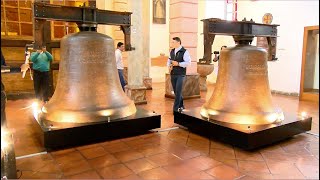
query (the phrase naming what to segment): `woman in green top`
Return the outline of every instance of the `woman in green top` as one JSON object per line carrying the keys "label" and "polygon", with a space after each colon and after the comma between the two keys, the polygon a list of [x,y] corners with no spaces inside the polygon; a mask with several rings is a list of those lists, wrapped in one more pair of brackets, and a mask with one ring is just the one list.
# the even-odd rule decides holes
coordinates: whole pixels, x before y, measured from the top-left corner
{"label": "woman in green top", "polygon": [[31,54],[30,58],[33,63],[33,73],[34,87],[36,98],[40,101],[47,102],[49,99],[49,79],[50,61],[52,61],[53,57],[50,53],[46,51],[46,46],[42,46],[42,48]]}

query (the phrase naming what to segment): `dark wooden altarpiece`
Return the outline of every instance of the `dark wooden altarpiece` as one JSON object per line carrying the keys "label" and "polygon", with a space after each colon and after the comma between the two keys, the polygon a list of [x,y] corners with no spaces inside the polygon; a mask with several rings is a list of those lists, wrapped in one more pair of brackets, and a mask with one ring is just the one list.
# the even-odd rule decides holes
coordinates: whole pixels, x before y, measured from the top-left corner
{"label": "dark wooden altarpiece", "polygon": [[[1,0],[1,6],[2,10],[1,19],[2,26],[1,37],[1,49],[13,49],[8,53],[6,55],[6,63],[10,68],[12,73],[18,73],[20,70],[20,66],[25,62],[20,58],[16,59],[17,57],[21,57],[21,53],[24,54],[23,48],[28,44],[36,42],[36,46],[46,45],[47,51],[53,54],[53,48],[60,48],[60,39],[68,33],[75,33],[77,27],[76,23],[52,22],[41,20],[33,20],[32,3],[37,2],[49,3],[59,5],[76,6],[80,4],[85,6],[96,7],[96,0],[56,1],[57,0],[28,0],[24,1],[12,0]],[[8,96],[9,99],[20,98],[25,95],[29,96],[34,93],[26,89],[30,88],[30,80],[28,79],[17,78],[17,75],[5,74],[7,78],[3,78]],[[54,91],[54,72],[58,70],[59,63],[56,59],[51,63],[50,78],[50,84],[49,82],[51,96]],[[18,87],[22,89],[17,89]]]}

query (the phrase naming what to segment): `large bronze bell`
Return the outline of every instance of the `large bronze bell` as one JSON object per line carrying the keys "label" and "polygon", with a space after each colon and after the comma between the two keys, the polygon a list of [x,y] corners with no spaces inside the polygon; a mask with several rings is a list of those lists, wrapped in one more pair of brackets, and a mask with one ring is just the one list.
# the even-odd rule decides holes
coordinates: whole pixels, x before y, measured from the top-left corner
{"label": "large bronze bell", "polygon": [[129,116],[136,112],[136,108],[134,102],[128,98],[121,88],[118,72],[116,67],[114,41],[109,36],[92,31],[84,31],[68,35],[62,38],[61,43],[61,59],[59,67],[59,74],[56,88],[52,98],[42,109],[42,114],[43,118],[50,121],[59,122],[82,123],[91,122],[108,121]]}
{"label": "large bronze bell", "polygon": [[268,78],[267,53],[264,49],[254,46],[249,45],[250,40],[254,37],[233,37],[238,44],[234,47],[231,47],[226,49],[221,52],[219,63],[219,70],[216,85],[212,96],[202,107],[200,112],[203,117],[229,123],[246,124],[253,124],[257,125],[270,124],[282,118],[283,114],[272,103],[271,95]]}

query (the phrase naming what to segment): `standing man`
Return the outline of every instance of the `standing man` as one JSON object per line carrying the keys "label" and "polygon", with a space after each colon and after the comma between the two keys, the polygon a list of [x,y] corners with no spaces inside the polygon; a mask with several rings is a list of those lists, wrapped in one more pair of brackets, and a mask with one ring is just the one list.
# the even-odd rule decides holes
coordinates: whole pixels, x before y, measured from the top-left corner
{"label": "standing man", "polygon": [[36,98],[41,102],[42,100],[45,104],[49,99],[49,78],[50,62],[51,62],[53,58],[51,54],[50,53],[46,51],[46,46],[42,46],[41,49],[39,49],[35,52],[32,53],[30,58],[33,63],[33,69],[34,73],[33,74],[34,83],[34,87]]}
{"label": "standing man", "polygon": [[117,67],[120,80],[120,81],[123,91],[125,91],[125,87],[126,83],[123,76],[123,68],[124,70],[122,58],[122,53],[124,50],[124,44],[122,42],[118,42],[117,47],[116,51],[115,49],[115,53],[116,63]]}
{"label": "standing man", "polygon": [[174,104],[173,107],[173,111],[180,112],[184,109],[185,109],[183,102],[182,92],[183,82],[185,78],[186,74],[186,67],[191,64],[191,58],[189,52],[182,46],[181,45],[181,39],[178,37],[174,37],[171,42],[171,47],[174,47],[173,48],[170,53],[170,56],[168,60],[167,65],[169,67],[169,71],[171,76],[171,80],[172,86],[175,96]]}

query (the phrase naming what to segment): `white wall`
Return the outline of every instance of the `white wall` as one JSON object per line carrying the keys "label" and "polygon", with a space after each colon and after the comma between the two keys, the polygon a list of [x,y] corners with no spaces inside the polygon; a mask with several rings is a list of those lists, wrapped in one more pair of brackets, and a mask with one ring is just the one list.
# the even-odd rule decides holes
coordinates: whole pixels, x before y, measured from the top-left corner
{"label": "white wall", "polygon": [[[226,19],[225,14],[225,9],[226,11],[225,4],[226,2],[223,0],[206,0],[205,5],[205,16],[200,19],[215,18]],[[212,47],[212,52],[215,51],[220,51],[221,46],[225,45],[228,46],[234,46],[234,42],[232,36],[215,36],[215,38]],[[214,62],[214,72],[207,76],[207,83],[215,83],[216,81],[218,69],[218,62]],[[202,58],[203,54],[203,35],[201,35],[197,38],[199,38],[201,42],[197,44],[199,44],[199,46],[202,46],[202,52],[198,53],[199,58]],[[199,33],[203,33],[203,29],[202,27],[200,31],[199,29]],[[203,22],[198,23],[202,26],[203,26]],[[214,57],[213,55],[212,58]]]}
{"label": "white wall", "polygon": [[169,53],[169,4],[170,0],[166,0],[166,24],[154,24],[153,21],[153,5],[152,0],[151,0],[150,5],[150,58],[157,57],[161,54],[159,53],[164,53],[167,57]]}
{"label": "white wall", "polygon": [[204,49],[203,44],[203,24],[201,20],[204,19],[205,19],[206,9],[206,4],[207,6],[206,0],[201,0],[199,1],[198,2],[198,31],[197,35],[198,39],[197,44],[197,61],[199,61],[199,59],[203,57],[203,53]]}
{"label": "white wall", "polygon": [[[166,0],[166,24],[154,24],[153,21],[153,5],[152,0],[150,0],[150,58],[158,57],[162,53],[166,55],[167,57],[169,54],[169,6],[170,0]],[[167,68],[166,67],[154,66],[150,66],[150,77],[152,78],[152,82],[165,82],[165,74],[167,70]]]}
{"label": "white wall", "polygon": [[[202,36],[203,30],[203,23],[199,20],[210,18],[218,18],[225,19],[225,0],[199,0],[198,3],[198,39],[197,56],[197,60],[203,57],[203,34]],[[150,57],[156,57],[160,55],[160,53],[165,53],[165,55],[169,55],[169,1],[171,0],[166,0],[166,4],[167,22],[165,25],[153,24],[152,21],[152,17],[150,20]],[[160,67],[154,66],[151,67],[150,76],[153,82],[165,82],[165,74],[167,71],[167,67]],[[228,36],[216,36],[215,40],[212,47],[213,51],[220,50],[221,45],[228,45],[226,46],[234,45],[233,38]],[[215,83],[216,79],[217,71],[218,67],[218,63],[214,63],[215,65],[215,69],[213,73],[207,77],[207,83]],[[149,7],[152,9],[152,3]],[[152,16],[152,11],[151,12],[151,18]]]}
{"label": "white wall", "polygon": [[[98,9],[107,10],[113,10],[113,0],[99,0],[97,1],[96,2],[96,6]],[[112,27],[114,26],[106,25],[101,25],[101,24],[97,26],[97,32],[108,35],[108,36],[113,37],[113,32]]]}
{"label": "white wall", "polygon": [[270,89],[279,91],[299,93],[300,83],[302,52],[304,27],[307,26],[319,25],[319,1],[312,0],[302,1],[272,1],[260,0],[258,1],[239,1],[238,10],[238,19],[240,20],[244,18],[251,19],[258,23],[262,23],[262,18],[265,13],[271,13],[273,16],[273,20],[272,24],[281,24],[278,28],[278,36],[280,36],[277,40],[277,56],[279,61],[268,63],[269,69],[269,77]]}

